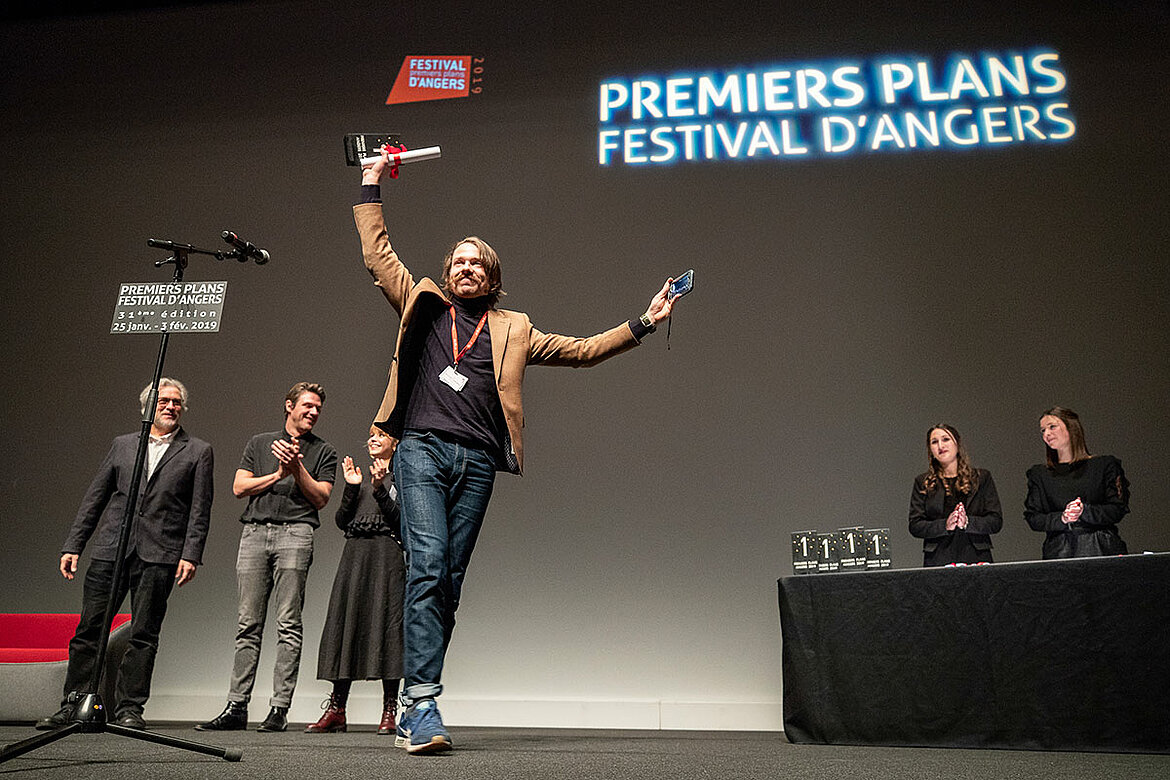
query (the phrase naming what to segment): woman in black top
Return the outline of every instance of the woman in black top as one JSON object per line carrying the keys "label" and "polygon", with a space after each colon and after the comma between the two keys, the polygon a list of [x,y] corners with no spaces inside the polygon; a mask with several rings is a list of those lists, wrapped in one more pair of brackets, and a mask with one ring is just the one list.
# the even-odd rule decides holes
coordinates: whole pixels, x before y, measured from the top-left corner
{"label": "woman in black top", "polygon": [[405,572],[400,533],[400,514],[389,468],[392,451],[390,436],[372,425],[367,445],[371,460],[369,485],[363,484],[362,470],[347,456],[342,463],[346,486],[334,520],[347,537],[333,586],[319,650],[317,679],[333,681],[333,690],[321,719],[306,728],[307,733],[346,732],[346,706],[352,681],[381,679],[383,687],[383,710],[377,734],[394,734],[399,681],[402,676],[403,637],[402,620]]}
{"label": "woman in black top", "polygon": [[909,530],[912,535],[923,539],[924,566],[929,567],[960,563],[968,564],[992,562],[990,535],[999,532],[1003,523],[999,499],[991,474],[987,470],[972,468],[958,431],[952,425],[940,424],[929,429],[927,435],[928,471],[915,478],[909,508]]}
{"label": "woman in black top", "polygon": [[1044,412],[1040,419],[1041,434],[1046,446],[1046,463],[1033,466],[1027,472],[1027,496],[1025,502],[1025,519],[1033,530],[1046,533],[1042,554],[1045,559],[1127,554],[1127,547],[1117,531],[1117,524],[1128,511],[1129,485],[1119,460],[1112,456],[1091,456],[1087,450],[1083,428],[1077,413],[1058,406]]}

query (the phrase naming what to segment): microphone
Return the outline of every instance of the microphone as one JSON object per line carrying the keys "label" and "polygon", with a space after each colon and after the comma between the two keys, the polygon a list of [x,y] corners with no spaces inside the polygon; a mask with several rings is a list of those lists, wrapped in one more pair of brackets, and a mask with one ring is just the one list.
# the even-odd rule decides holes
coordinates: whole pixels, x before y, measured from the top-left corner
{"label": "microphone", "polygon": [[255,261],[257,265],[262,265],[268,262],[270,258],[270,254],[266,250],[258,248],[249,242],[242,240],[238,235],[233,232],[225,230],[220,234],[224,241],[231,245],[242,254],[241,261],[246,260],[249,256]]}
{"label": "microphone", "polygon": [[185,251],[189,252],[195,249],[192,245],[168,240],[163,240],[148,238],[148,246],[164,249],[170,251]]}

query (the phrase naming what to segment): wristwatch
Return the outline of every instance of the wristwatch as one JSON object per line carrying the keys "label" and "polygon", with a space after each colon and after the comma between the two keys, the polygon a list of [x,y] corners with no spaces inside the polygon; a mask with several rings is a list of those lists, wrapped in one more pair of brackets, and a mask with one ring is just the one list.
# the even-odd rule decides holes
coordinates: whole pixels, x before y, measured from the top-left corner
{"label": "wristwatch", "polygon": [[643,326],[650,330],[655,330],[656,326],[655,324],[649,316],[649,315],[644,313],[639,317],[640,321]]}

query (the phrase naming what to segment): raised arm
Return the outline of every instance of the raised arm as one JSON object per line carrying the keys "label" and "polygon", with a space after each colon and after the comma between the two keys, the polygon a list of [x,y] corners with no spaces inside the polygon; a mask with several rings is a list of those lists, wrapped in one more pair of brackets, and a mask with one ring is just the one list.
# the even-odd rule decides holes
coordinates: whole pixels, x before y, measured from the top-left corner
{"label": "raised arm", "polygon": [[389,240],[381,200],[380,186],[387,169],[386,157],[384,153],[379,161],[362,169],[362,202],[354,206],[354,217],[362,247],[364,264],[382,293],[400,315],[410,292],[414,285],[414,280],[408,269],[401,263]]}
{"label": "raised arm", "polygon": [[350,456],[346,456],[342,461],[343,475],[345,483],[341,501],[335,514],[335,523],[340,530],[347,531],[355,516],[360,497],[361,485],[363,478],[360,467],[356,466]]}

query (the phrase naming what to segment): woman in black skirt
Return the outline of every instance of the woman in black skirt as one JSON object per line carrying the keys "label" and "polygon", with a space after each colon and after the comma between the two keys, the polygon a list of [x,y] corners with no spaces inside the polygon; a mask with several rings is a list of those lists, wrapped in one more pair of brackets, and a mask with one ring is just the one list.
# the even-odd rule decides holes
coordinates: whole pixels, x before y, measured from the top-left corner
{"label": "woman in black skirt", "polygon": [[1043,413],[1040,419],[1040,429],[1046,452],[1046,462],[1032,467],[1027,472],[1027,495],[1025,501],[1025,519],[1033,530],[1046,533],[1041,555],[1044,559],[1117,555],[1127,554],[1127,546],[1118,533],[1117,524],[1128,511],[1129,485],[1119,460],[1109,455],[1091,456],[1087,450],[1083,428],[1077,414],[1072,410],[1057,406]]}
{"label": "woman in black skirt", "polygon": [[367,447],[371,459],[369,485],[364,484],[362,471],[348,455],[343,462],[345,490],[334,520],[347,538],[333,586],[319,650],[317,678],[333,682],[333,689],[321,719],[306,728],[306,733],[346,732],[346,705],[352,681],[381,679],[383,687],[383,710],[377,734],[394,734],[399,681],[402,676],[402,612],[405,574],[399,522],[400,514],[389,468],[392,450],[390,437],[378,427],[371,427]]}
{"label": "woman in black skirt", "polygon": [[926,567],[956,564],[992,563],[990,535],[1001,531],[1003,521],[1000,504],[994,481],[987,470],[974,468],[970,463],[959,433],[953,426],[944,423],[932,427],[927,433],[928,471],[918,476],[914,483],[909,508],[909,530],[912,535],[923,539],[924,563]]}

